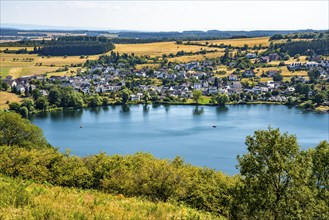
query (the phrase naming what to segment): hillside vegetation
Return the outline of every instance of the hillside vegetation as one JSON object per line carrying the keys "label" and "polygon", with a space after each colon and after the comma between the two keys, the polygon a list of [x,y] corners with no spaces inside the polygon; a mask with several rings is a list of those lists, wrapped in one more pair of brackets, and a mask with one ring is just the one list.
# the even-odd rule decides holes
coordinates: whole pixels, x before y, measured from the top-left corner
{"label": "hillside vegetation", "polygon": [[114,195],[104,193],[94,190],[83,190],[76,188],[72,188],[53,186],[49,184],[38,184],[31,181],[25,181],[17,178],[15,179],[0,175],[0,219],[78,219],[120,219],[124,220],[129,219],[152,219],[156,220],[169,219],[226,219],[208,213],[197,211],[182,205],[175,205],[168,203],[159,202],[155,203],[139,198],[125,198],[122,194]]}
{"label": "hillside vegetation", "polygon": [[[247,154],[238,156],[240,175],[231,177],[211,169],[198,167],[186,164],[179,156],[172,160],[156,159],[151,154],[140,153],[125,156],[100,154],[83,157],[71,156],[69,152],[62,153],[47,144],[40,128],[23,119],[17,113],[0,112],[0,173],[3,175],[0,180],[1,194],[0,208],[5,215],[17,214],[17,218],[30,215],[37,219],[45,219],[44,216],[63,216],[63,218],[87,219],[94,215],[112,210],[106,204],[117,204],[114,212],[116,217],[139,219],[151,218],[179,219],[184,206],[211,213],[219,218],[244,219],[285,219],[329,219],[329,143],[324,141],[314,148],[306,151],[300,150],[296,137],[287,133],[281,134],[279,129],[260,130],[246,138]],[[215,218],[207,214],[198,213],[189,208],[188,214],[184,219],[200,219]],[[16,178],[40,183],[52,184],[52,186],[35,184],[31,182],[22,182]],[[107,193],[119,196],[121,200],[117,201]],[[123,199],[126,197],[137,197],[142,199]],[[178,218],[169,218],[171,213]],[[63,219],[49,217],[46,219]],[[70,189],[60,187],[75,187]],[[3,177],[11,177],[15,180]]]}

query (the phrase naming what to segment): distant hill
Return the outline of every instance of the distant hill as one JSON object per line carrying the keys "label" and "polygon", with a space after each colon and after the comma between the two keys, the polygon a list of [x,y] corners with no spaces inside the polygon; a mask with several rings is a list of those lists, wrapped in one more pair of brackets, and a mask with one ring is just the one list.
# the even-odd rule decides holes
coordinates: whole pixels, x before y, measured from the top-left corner
{"label": "distant hill", "polygon": [[214,39],[226,38],[243,37],[255,37],[272,36],[276,34],[287,34],[307,32],[323,32],[326,30],[312,30],[308,29],[302,30],[265,30],[243,31],[224,31],[216,30],[200,31],[196,30],[177,32],[179,31],[159,32],[131,31],[105,30],[83,29],[72,28],[72,29],[65,28],[61,29],[53,27],[54,28],[41,28],[37,26],[33,28],[15,28],[4,26],[0,29],[0,37],[9,36],[23,36],[27,37],[36,36],[47,36],[47,33],[80,34],[89,35],[89,36],[108,35],[115,34],[116,38],[135,39],[143,39],[172,40],[179,39],[183,40]]}

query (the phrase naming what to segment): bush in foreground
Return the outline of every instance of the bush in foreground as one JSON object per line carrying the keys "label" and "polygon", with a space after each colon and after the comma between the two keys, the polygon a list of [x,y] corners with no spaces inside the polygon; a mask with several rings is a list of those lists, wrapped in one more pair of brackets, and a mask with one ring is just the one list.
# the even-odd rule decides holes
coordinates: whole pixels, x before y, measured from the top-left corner
{"label": "bush in foreground", "polygon": [[95,219],[160,219],[216,219],[226,219],[208,213],[197,211],[182,205],[177,205],[161,202],[155,203],[139,198],[126,198],[122,195],[112,195],[93,190],[82,190],[74,188],[69,188],[52,186],[48,184],[37,184],[30,181],[23,181],[19,179],[14,179],[0,175],[0,219]]}

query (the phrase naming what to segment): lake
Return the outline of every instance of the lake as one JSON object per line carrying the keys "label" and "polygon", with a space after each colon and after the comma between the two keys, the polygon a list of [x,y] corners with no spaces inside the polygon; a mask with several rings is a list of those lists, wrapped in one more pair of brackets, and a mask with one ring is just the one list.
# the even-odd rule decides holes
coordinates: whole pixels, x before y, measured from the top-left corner
{"label": "lake", "polygon": [[329,114],[322,114],[311,112],[304,112],[297,108],[278,105],[231,105],[224,108],[212,106],[191,106],[173,105],[169,106],[157,105],[134,105],[130,106],[114,106],[42,113],[36,115],[31,118],[32,122],[43,129],[45,135],[50,144],[57,147],[63,152],[69,147],[72,154],[82,156],[104,152],[111,154],[132,154],[136,152],[148,152],[159,158],[173,158],[177,156],[183,157],[186,162],[199,166],[207,166],[231,175],[239,172],[235,167],[237,163],[236,156],[244,154],[247,150],[244,143],[246,135],[252,135],[256,129],[266,129],[270,126],[297,136],[299,144],[304,148],[314,147],[322,140],[328,140]]}

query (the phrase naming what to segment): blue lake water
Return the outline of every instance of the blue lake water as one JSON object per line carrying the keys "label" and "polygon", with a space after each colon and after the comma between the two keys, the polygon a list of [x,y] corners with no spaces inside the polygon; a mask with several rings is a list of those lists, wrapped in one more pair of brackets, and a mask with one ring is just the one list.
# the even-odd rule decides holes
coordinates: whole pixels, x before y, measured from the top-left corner
{"label": "blue lake water", "polygon": [[222,108],[211,106],[193,106],[133,105],[131,106],[114,106],[55,112],[41,113],[32,117],[31,121],[43,129],[45,135],[50,144],[57,147],[64,152],[66,148],[70,148],[72,154],[83,156],[103,152],[110,154],[132,154],[136,152],[148,152],[159,158],[173,158],[177,156],[183,157],[186,162],[199,166],[205,166],[231,174],[239,173],[235,167],[237,163],[236,156],[244,154],[247,150],[244,143],[246,135],[252,135],[256,129],[266,129],[270,126],[297,136],[299,144],[304,148],[314,147],[322,140],[328,140],[329,120],[329,114],[323,114],[301,111],[300,109],[277,105],[233,105]]}

